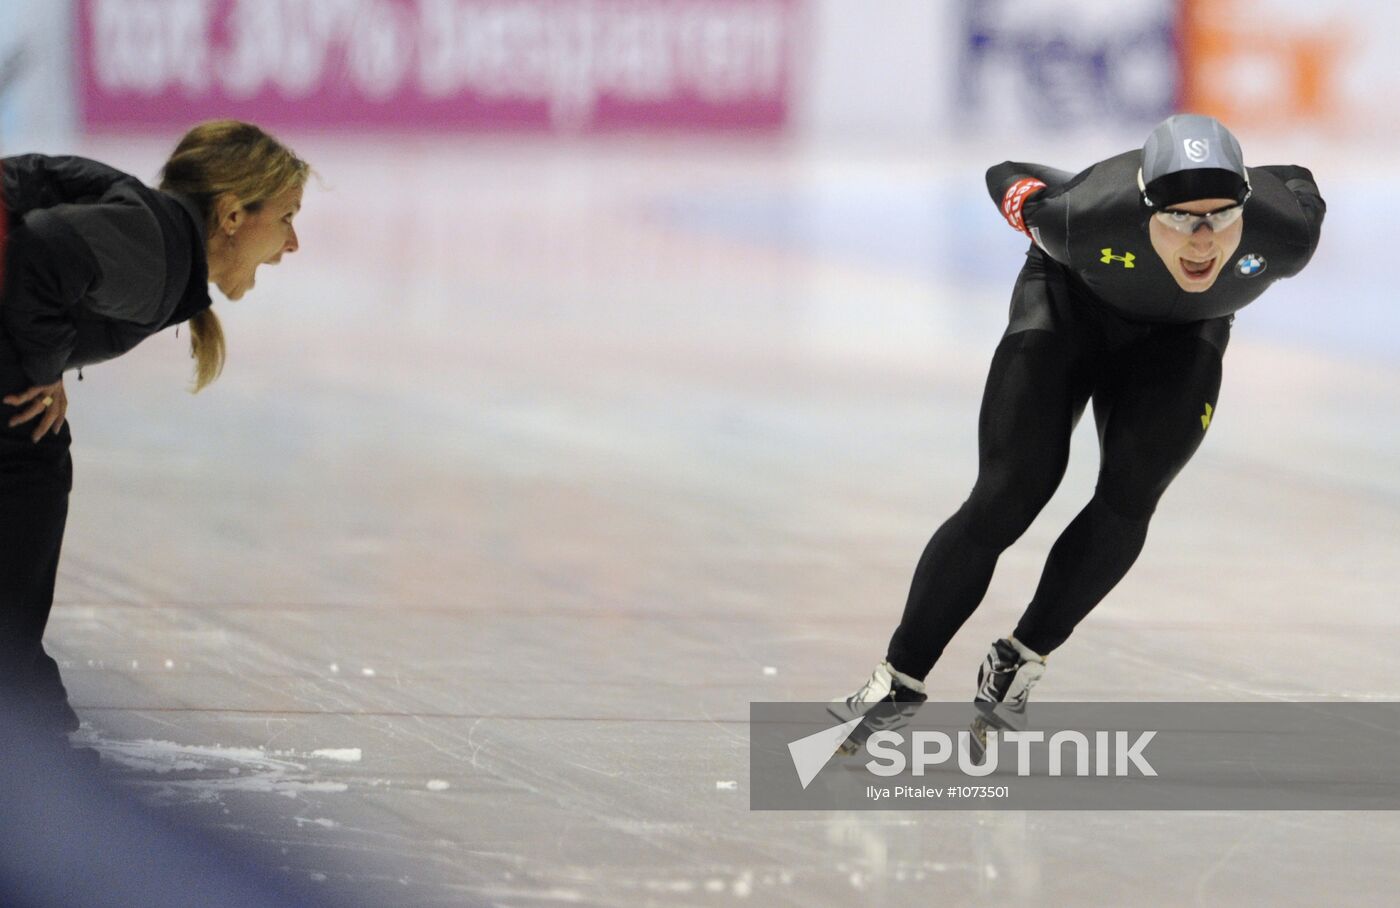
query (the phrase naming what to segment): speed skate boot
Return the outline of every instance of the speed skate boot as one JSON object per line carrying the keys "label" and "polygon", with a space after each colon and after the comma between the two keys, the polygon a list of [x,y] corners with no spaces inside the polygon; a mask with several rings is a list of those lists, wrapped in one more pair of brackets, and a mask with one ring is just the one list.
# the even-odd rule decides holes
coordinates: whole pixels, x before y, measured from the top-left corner
{"label": "speed skate boot", "polygon": [[1045,658],[1027,647],[1013,636],[994,641],[978,672],[978,689],[973,701],[980,713],[971,726],[971,752],[974,762],[981,763],[985,752],[987,731],[992,730],[1025,730],[1028,693],[1045,673]]}
{"label": "speed skate boot", "polygon": [[847,697],[834,699],[827,711],[843,723],[861,717],[865,718],[838,749],[837,754],[849,756],[857,753],[871,735],[878,731],[901,727],[927,700],[924,683],[893,668],[888,661],[882,661],[862,687]]}

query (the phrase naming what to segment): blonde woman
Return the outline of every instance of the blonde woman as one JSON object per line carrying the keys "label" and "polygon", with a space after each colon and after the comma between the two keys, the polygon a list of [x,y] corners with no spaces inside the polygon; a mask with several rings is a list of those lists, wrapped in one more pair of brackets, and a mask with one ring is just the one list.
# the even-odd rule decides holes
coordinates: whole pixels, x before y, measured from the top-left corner
{"label": "blonde woman", "polygon": [[104,164],[83,158],[26,155],[0,160],[0,250],[0,529],[0,712],[9,712],[56,737],[78,728],[56,665],[42,648],[63,538],[72,473],[63,372],[118,357],[154,333],[187,322],[195,366],[193,390],[198,393],[219,375],[226,355],[223,334],[211,306],[209,283],[235,301],[254,286],[257,269],[299,249],[294,222],[310,167],[294,153],[255,125],[233,121],[214,121],[199,125],[184,136],[163,168],[159,190]]}

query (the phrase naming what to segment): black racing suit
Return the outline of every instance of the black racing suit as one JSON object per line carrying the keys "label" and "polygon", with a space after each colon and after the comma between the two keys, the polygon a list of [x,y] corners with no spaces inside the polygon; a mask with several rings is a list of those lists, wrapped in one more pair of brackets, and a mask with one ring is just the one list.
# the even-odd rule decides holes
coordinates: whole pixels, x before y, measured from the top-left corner
{"label": "black racing suit", "polygon": [[1253,191],[1244,208],[1241,244],[1207,292],[1183,292],[1151,245],[1147,227],[1153,211],[1141,201],[1137,180],[1141,151],[1130,151],[1101,162],[1076,175],[1032,164],[1005,162],[987,171],[988,190],[999,207],[1008,188],[1027,176],[1047,183],[1024,204],[1025,223],[1034,240],[1013,291],[1009,326],[992,359],[979,420],[979,474],[969,499],[931,538],[916,569],[903,616],[886,656],[897,670],[923,679],[984,596],[1000,554],[1023,534],[1057,488],[1066,468],[1073,427],[1092,398],[1102,453],[1096,492],[1051,549],[1036,592],[1013,633],[1028,648],[1045,655],[1065,641],[1076,625],[1124,576],[1141,551],[1152,514],[1162,493],[1194,453],[1214,415],[1221,378],[1221,362],[1235,314],[1275,280],[1296,274],[1309,262],[1317,244],[1326,207],[1308,170],[1291,165],[1249,168]]}
{"label": "black racing suit", "polygon": [[[5,222],[0,262],[0,396],[59,381],[62,371],[112,359],[163,328],[182,322],[210,306],[203,215],[190,199],[150,189],[133,177],[87,158],[28,155],[0,159],[0,218]],[[51,607],[72,479],[69,424],[35,442],[30,439],[39,419],[10,428],[8,420],[25,408],[0,403],[0,708],[26,712],[34,723],[60,732],[74,723],[55,661],[43,650],[42,639]]]}

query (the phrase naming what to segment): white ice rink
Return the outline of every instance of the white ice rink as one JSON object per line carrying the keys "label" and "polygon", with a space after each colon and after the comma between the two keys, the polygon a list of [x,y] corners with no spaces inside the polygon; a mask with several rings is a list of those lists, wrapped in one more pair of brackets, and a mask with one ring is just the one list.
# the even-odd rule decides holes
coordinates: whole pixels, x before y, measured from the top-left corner
{"label": "white ice rink", "polygon": [[[298,223],[302,246],[240,303],[218,303],[230,341],[227,373],[205,395],[189,396],[184,336],[158,335],[126,358],[68,379],[77,477],[50,638],[91,741],[144,797],[286,850],[286,871],[386,905],[1382,905],[1400,892],[1400,821],[1394,813],[1066,812],[755,813],[748,810],[748,702],[821,699],[849,692],[882,656],[922,545],[971,488],[981,387],[1022,250],[984,195],[981,170],[1004,157],[1037,158],[1036,150],[844,150],[768,143],[420,141],[348,143],[287,136],[320,171]],[[1306,149],[1331,208],[1315,262],[1239,315],[1210,437],[1163,501],[1138,566],[1054,657],[1036,697],[1055,700],[1400,700],[1400,319],[1391,289],[1396,188],[1364,177],[1367,154]],[[987,643],[1009,630],[1032,591],[1050,544],[1091,493],[1097,454],[1083,425],[1062,491],[1001,563],[988,598],[929,677],[932,698],[966,700]],[[152,178],[166,148],[149,141],[92,140],[81,151]],[[1115,145],[1037,157],[1071,169],[1122,149]]]}

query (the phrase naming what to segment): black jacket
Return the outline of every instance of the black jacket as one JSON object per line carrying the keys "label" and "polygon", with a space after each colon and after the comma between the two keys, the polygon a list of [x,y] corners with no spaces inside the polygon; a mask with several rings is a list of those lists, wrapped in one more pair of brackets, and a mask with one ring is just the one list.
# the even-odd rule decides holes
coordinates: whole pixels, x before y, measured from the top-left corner
{"label": "black jacket", "polygon": [[1142,152],[1136,149],[1099,162],[1077,175],[1039,165],[1008,161],[988,169],[986,181],[989,192],[999,208],[1006,190],[1022,177],[1036,177],[1048,186],[1026,198],[1023,214],[1035,242],[1050,258],[1067,268],[1080,288],[1128,319],[1152,322],[1185,323],[1231,315],[1258,297],[1275,280],[1296,275],[1310,260],[1318,244],[1326,207],[1310,171],[1297,165],[1248,167],[1253,193],[1245,205],[1242,236],[1234,261],[1221,263],[1222,272],[1207,292],[1189,293],[1181,289],[1152,248],[1147,225],[1153,211],[1142,202],[1137,182]]}
{"label": "black jacket", "polygon": [[188,198],[151,189],[132,176],[85,158],[24,155],[0,160],[9,230],[3,291],[0,295],[0,327],[17,351],[28,378],[36,385],[56,383],[63,371],[115,358],[159,330],[186,320],[210,306],[206,241],[200,212]]}

